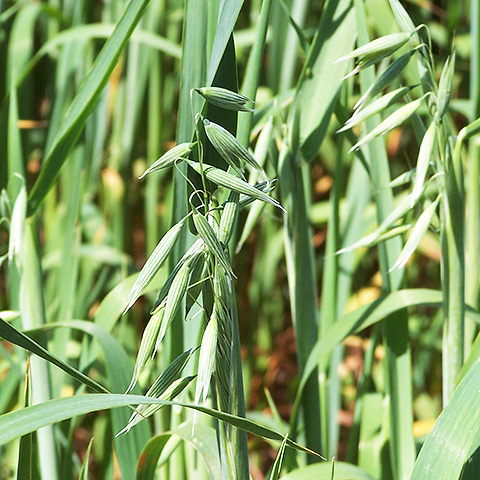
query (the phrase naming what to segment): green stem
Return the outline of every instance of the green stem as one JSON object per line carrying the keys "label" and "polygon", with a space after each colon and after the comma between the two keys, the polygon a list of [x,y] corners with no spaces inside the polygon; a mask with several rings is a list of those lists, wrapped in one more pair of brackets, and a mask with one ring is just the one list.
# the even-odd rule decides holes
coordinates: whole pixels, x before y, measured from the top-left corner
{"label": "green stem", "polygon": [[[263,54],[265,49],[269,15],[271,10],[272,0],[265,0],[262,5],[258,25],[258,29],[255,42],[252,49],[248,62],[245,74],[245,79],[242,88],[242,94],[255,101],[256,93],[259,81],[261,69],[261,63],[263,59]],[[240,143],[245,146],[248,146],[253,113],[249,112],[240,112],[238,122],[237,137]]]}
{"label": "green stem", "polygon": [[[390,450],[393,474],[396,480],[401,480],[409,478],[415,458],[415,452],[413,436],[411,363],[410,356],[408,325],[408,318],[404,310],[384,320],[384,334],[386,350],[386,394],[389,400],[390,410]],[[363,151],[370,158],[370,169],[377,213],[377,220],[379,224],[386,218],[393,208],[393,196],[392,189],[388,187],[390,176],[387,154],[383,140],[377,139],[368,144]],[[399,270],[389,273],[401,251],[401,240],[397,237],[380,244],[378,248],[380,272],[382,277],[384,292],[390,292],[399,289],[403,282],[403,272]],[[360,44],[364,44],[369,41],[363,1],[355,0],[355,4],[357,19],[357,28]],[[373,83],[373,72],[366,70],[360,74],[362,93]],[[369,132],[378,122],[378,117],[366,121]]]}
{"label": "green stem", "polygon": [[[305,364],[317,338],[317,322],[316,285],[314,274],[314,261],[311,237],[311,230],[309,225],[306,201],[308,197],[304,183],[299,159],[295,157],[295,153],[290,149],[290,145],[286,144],[280,153],[279,166],[279,175],[282,203],[287,211],[284,221],[285,254],[286,258],[290,296],[292,320],[296,337],[298,365],[300,378],[304,369]],[[302,410],[305,429],[306,446],[320,453],[327,446],[322,445],[319,426],[321,417],[318,376],[315,371],[310,377],[305,386],[302,397]],[[291,425],[291,429],[295,430],[295,425]],[[314,461],[311,457],[307,461]]]}
{"label": "green stem", "polygon": [[[479,283],[480,279],[478,266],[480,262],[480,252],[478,246],[480,235],[480,149],[478,141],[473,140],[469,142],[468,166],[468,179],[466,203],[466,216],[468,220],[465,226],[466,244],[466,256],[468,260],[466,264],[466,302],[478,309],[479,303]],[[480,0],[471,0],[471,34],[470,87],[470,99],[472,106],[470,121],[473,121],[480,117]],[[465,357],[467,356],[474,338],[477,328],[473,321],[466,319],[465,332]]]}
{"label": "green stem", "polygon": [[[38,228],[35,219],[31,218],[25,221],[24,242],[22,260],[22,274],[20,300],[20,309],[23,329],[31,329],[40,327],[46,323],[42,275],[40,260]],[[55,441],[54,427],[50,425],[42,428],[37,431],[39,461],[42,478],[56,480],[58,476],[58,468]],[[34,404],[41,403],[51,400],[50,374],[48,364],[36,356],[31,356],[32,399]]]}
{"label": "green stem", "polygon": [[461,157],[461,151],[464,137],[460,134],[452,156],[450,146],[446,144],[446,183],[444,204],[444,218],[445,226],[442,262],[444,278],[444,312],[445,318],[444,322],[443,375],[443,402],[445,406],[456,384],[456,378],[463,364],[464,352],[465,287],[464,221],[464,202],[463,173]]}
{"label": "green stem", "polygon": [[[340,249],[339,227],[339,205],[342,188],[342,177],[344,148],[340,147],[336,158],[333,185],[330,200],[330,212],[328,225],[322,288],[322,305],[320,313],[320,336],[324,335],[338,318],[338,267],[339,259],[335,252]],[[336,454],[338,434],[338,423],[335,418],[339,401],[339,377],[337,372],[342,346],[338,346],[331,358],[330,365],[322,365],[319,380],[321,407],[321,437],[325,457],[330,458]]]}

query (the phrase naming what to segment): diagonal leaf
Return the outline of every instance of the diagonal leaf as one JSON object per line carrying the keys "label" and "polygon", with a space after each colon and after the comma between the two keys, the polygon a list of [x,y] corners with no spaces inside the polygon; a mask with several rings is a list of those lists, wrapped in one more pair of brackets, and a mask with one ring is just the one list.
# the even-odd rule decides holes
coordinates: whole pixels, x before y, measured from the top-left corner
{"label": "diagonal leaf", "polygon": [[[0,446],[18,437],[48,425],[91,412],[125,406],[140,404],[155,404],[169,406],[177,406],[195,410],[215,418],[254,435],[279,442],[283,441],[284,436],[277,432],[247,419],[205,407],[178,402],[165,401],[149,397],[137,395],[111,394],[88,394],[56,399],[19,410],[14,411],[0,416]],[[288,438],[287,445],[292,448],[315,456],[319,458],[324,458],[320,455]]]}
{"label": "diagonal leaf", "polygon": [[99,99],[118,60],[132,33],[150,0],[131,0],[112,34],[100,52],[91,70],[69,108],[63,121],[63,125],[57,134],[48,153],[37,180],[30,194],[29,201],[29,215],[33,214],[52,187],[71,150],[79,137],[90,115]]}
{"label": "diagonal leaf", "polygon": [[75,379],[96,391],[108,393],[108,390],[81,372],[54,356],[39,344],[26,335],[16,329],[11,325],[0,318],[0,337],[37,355],[47,361],[53,364]]}
{"label": "diagonal leaf", "polygon": [[300,118],[300,133],[302,154],[307,161],[311,161],[316,155],[326,133],[330,118],[336,103],[341,84],[341,80],[345,73],[347,67],[346,63],[332,64],[338,57],[351,51],[355,37],[355,27],[354,10],[351,0],[328,0],[325,4],[315,37],[309,51],[307,60],[294,102],[299,106]]}
{"label": "diagonal leaf", "polygon": [[207,86],[210,86],[213,81],[226,47],[231,35],[239,13],[244,1],[245,0],[231,0],[227,1],[221,2],[221,7],[218,18],[217,27],[210,60],[207,78]]}
{"label": "diagonal leaf", "polygon": [[[440,291],[428,289],[407,289],[396,291],[363,306],[350,313],[344,315],[318,340],[309,357],[304,370],[295,401],[298,402],[306,382],[319,363],[329,356],[333,349],[349,335],[362,330],[388,317],[394,313],[409,307],[424,306],[441,307],[443,303],[443,296]],[[471,308],[467,308],[468,314],[478,322],[480,321],[480,313]]]}

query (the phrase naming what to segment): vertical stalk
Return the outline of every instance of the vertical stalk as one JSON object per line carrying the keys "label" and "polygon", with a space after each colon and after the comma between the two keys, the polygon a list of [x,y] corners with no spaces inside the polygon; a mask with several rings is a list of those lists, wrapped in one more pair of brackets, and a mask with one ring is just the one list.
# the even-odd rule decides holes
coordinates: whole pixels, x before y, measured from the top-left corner
{"label": "vertical stalk", "polygon": [[[264,0],[262,6],[258,23],[258,28],[256,37],[247,65],[244,82],[242,88],[242,93],[254,101],[259,81],[261,69],[261,64],[266,43],[266,38],[268,27],[268,21],[270,14],[272,4],[272,0]],[[240,143],[246,147],[248,146],[251,127],[251,123],[253,114],[250,112],[240,112],[238,122],[237,137]]]}
{"label": "vertical stalk", "polygon": [[[298,41],[297,34],[289,23],[288,28],[283,55],[279,91],[282,92],[287,90],[292,87],[294,77],[297,58],[296,52],[298,47]],[[303,25],[308,9],[310,1],[306,0],[293,0],[292,5],[291,17],[300,27]]]}
{"label": "vertical stalk", "polygon": [[[314,272],[314,260],[307,206],[308,192],[304,184],[299,155],[297,136],[298,116],[293,115],[291,140],[287,138],[280,154],[278,170],[282,203],[288,212],[284,216],[284,232],[285,250],[291,306],[292,322],[295,329],[299,375],[302,375],[305,364],[317,338],[317,320],[316,287]],[[305,386],[302,397],[302,410],[305,429],[306,446],[320,453],[326,446],[322,445],[319,426],[321,417],[318,376],[316,370],[310,377]],[[310,457],[307,461],[315,461]]]}
{"label": "vertical stalk", "polygon": [[[65,202],[67,206],[65,217],[63,222],[64,234],[62,241],[62,260],[58,275],[57,289],[59,301],[58,320],[63,323],[72,320],[75,304],[75,294],[78,289],[77,281],[79,264],[78,253],[78,248],[80,244],[80,228],[78,224],[78,216],[83,190],[84,180],[84,148],[77,148],[70,156],[70,170],[63,170],[62,175],[64,181],[66,197]],[[68,341],[70,337],[69,329],[59,329],[53,333],[52,353],[60,357],[65,356]],[[53,392],[55,396],[60,395],[60,386],[63,382],[64,373],[56,370],[52,375]]]}
{"label": "vertical stalk", "polygon": [[[232,324],[232,397],[235,401],[231,413],[241,417],[245,417],[246,413],[245,396],[243,382],[239,327],[237,306],[235,298],[231,303],[230,308],[230,312]],[[233,436],[236,475],[239,480],[249,480],[249,468],[247,436],[245,432],[239,429],[233,429]]]}
{"label": "vertical stalk", "polygon": [[[25,329],[38,328],[46,323],[45,310],[42,283],[43,285],[38,242],[38,229],[35,219],[31,218],[26,220],[25,224],[24,241],[22,259],[22,274],[20,294],[20,310],[22,318],[22,324]],[[39,460],[41,475],[44,480],[58,480],[57,459],[55,444],[54,427],[51,425],[37,430]],[[42,403],[51,399],[50,375],[47,362],[35,356],[31,356],[32,397],[33,404]]]}
{"label": "vertical stalk", "polygon": [[[23,164],[23,156],[20,130],[18,128],[18,106],[17,91],[13,87],[10,97],[8,113],[8,133],[7,137],[8,169],[7,182],[9,198],[13,205],[21,189],[22,183],[25,176]],[[19,297],[20,273],[15,262],[8,263],[8,293],[10,308],[15,309],[19,309]],[[15,85],[15,81],[12,77],[12,85]]]}
{"label": "vertical stalk", "polygon": [[444,299],[444,309],[443,368],[443,402],[445,406],[456,384],[456,378],[463,364],[464,352],[465,287],[464,223],[464,204],[463,171],[461,157],[463,138],[460,134],[452,154],[451,145],[447,143],[445,149],[446,179],[444,204],[444,229],[442,247],[443,251],[442,260]]}
{"label": "vertical stalk", "polygon": [[[386,394],[389,399],[390,409],[390,452],[392,460],[392,470],[396,480],[408,479],[412,470],[415,457],[413,434],[411,366],[408,327],[408,318],[404,310],[385,319],[384,330],[386,353]],[[393,209],[393,198],[392,189],[388,187],[390,180],[390,175],[387,156],[383,140],[378,139],[369,143],[364,152],[370,161],[371,178],[377,212],[377,220],[379,225]],[[399,270],[389,273],[389,269],[393,266],[401,251],[401,243],[398,237],[380,244],[378,249],[380,270],[383,283],[383,291],[387,293],[396,290],[401,287],[403,280],[403,272]],[[359,44],[368,43],[369,39],[366,23],[364,7],[362,0],[355,0]],[[362,93],[373,83],[373,72],[367,69],[361,73],[360,77]],[[371,119],[366,122],[369,131],[377,124],[378,119]]]}
{"label": "vertical stalk", "polygon": [[[204,84],[206,75],[206,34],[208,26],[207,16],[204,2],[197,0],[186,0],[183,27],[181,77],[178,119],[176,137],[177,143],[190,141],[194,132],[190,99],[190,90]],[[187,214],[187,186],[185,181],[186,171],[186,165],[182,163],[174,169],[173,192],[172,223],[176,223]],[[168,333],[169,343],[169,348],[166,354],[166,365],[172,362],[183,350],[184,339],[183,320],[179,318],[172,322]],[[172,270],[187,248],[192,242],[192,236],[184,228],[172,252],[169,268]],[[174,466],[171,472],[171,478],[183,478],[184,463],[179,454],[170,464]],[[182,419],[170,416],[170,409],[164,409],[164,428],[174,427]],[[194,96],[194,105],[195,111],[199,111],[200,100]]]}
{"label": "vertical stalk", "polygon": [[[217,381],[212,382],[212,395],[214,399],[220,398],[219,405],[222,410],[241,417],[246,416],[242,374],[242,365],[236,300],[232,283],[228,287],[230,299],[228,303],[228,316],[231,323],[231,343],[227,353],[231,362],[229,385],[221,385],[220,388],[227,388],[229,403],[225,404],[215,385]],[[248,480],[249,476],[247,437],[245,432],[235,428],[218,425],[219,442],[223,475],[227,478],[237,478],[241,480]],[[187,10],[184,28],[185,35],[184,52],[192,56],[192,51],[188,52],[189,45],[204,59],[208,54],[208,39],[204,35],[219,28],[216,24],[218,16],[217,9],[206,9],[203,3],[190,0],[187,4]],[[192,111],[200,111],[197,94],[192,97],[192,105],[190,105],[190,89],[205,85],[205,70],[192,69],[193,64],[198,64],[198,56],[193,56],[190,64],[186,58],[182,67],[186,73],[183,80],[180,110],[181,120],[177,134],[177,142],[189,140],[193,132],[187,125],[193,125]],[[217,69],[212,85],[226,88],[236,91],[238,87],[234,44],[231,36]],[[209,118],[235,134],[237,125],[237,113],[224,110],[208,103],[203,113]],[[187,189],[185,179],[182,175],[174,185],[181,187],[175,193],[175,200],[178,204],[174,211],[174,219],[180,207],[186,209]],[[223,218],[225,210],[221,218],[222,230],[225,222],[225,231],[235,230],[236,214]],[[205,147],[208,153],[209,162],[215,165],[215,161],[224,162],[210,144],[206,142]],[[238,207],[238,195],[229,196],[234,212]],[[171,351],[174,347],[173,343],[174,335],[178,343],[179,336],[171,329]],[[204,150],[200,147],[198,160],[202,163]],[[186,243],[177,242],[178,248],[184,249]],[[209,198],[212,192],[204,191],[205,199]],[[209,184],[202,178],[203,187]],[[203,140],[199,131],[199,141]],[[248,130],[245,136],[248,142]],[[223,239],[224,243],[228,243],[228,239]],[[172,327],[178,322],[173,322]],[[183,331],[181,337],[183,343]]]}
{"label": "vertical stalk", "polygon": [[[478,309],[479,303],[479,276],[480,252],[478,247],[480,240],[480,146],[477,140],[470,140],[468,154],[468,166],[466,208],[466,218],[467,218],[465,235],[466,245],[466,302]],[[469,121],[473,121],[480,117],[480,0],[471,0],[471,11],[470,15],[471,27],[470,90],[471,113]],[[465,357],[467,356],[476,333],[476,325],[471,319],[465,319]]]}
{"label": "vertical stalk", "polygon": [[[339,237],[339,204],[341,192],[344,148],[342,144],[339,149],[335,164],[332,190],[330,198],[330,211],[328,223],[322,289],[322,306],[320,312],[321,317],[319,335],[323,336],[333,324],[337,318],[338,312],[338,257],[334,254],[340,248]],[[320,366],[319,382],[321,406],[321,422],[320,426],[322,438],[323,453],[328,459],[336,454],[336,439],[338,439],[337,415],[339,398],[338,391],[338,385],[339,379],[337,371],[342,348],[341,346],[336,346],[329,365]]]}
{"label": "vertical stalk", "polygon": [[[240,344],[239,323],[235,290],[233,283],[228,279],[227,289],[230,293],[227,306],[231,324],[231,363],[230,402],[223,409],[230,413],[242,417],[246,416],[245,398],[243,381],[242,362]],[[225,443],[226,463],[229,468],[228,477],[241,480],[249,480],[249,469],[247,436],[245,432],[236,428],[225,428],[220,424],[221,440]],[[214,79],[212,85],[228,88],[233,91],[238,91],[237,68],[233,35],[229,40]],[[239,196],[235,193],[230,193],[227,202],[220,219],[221,230],[229,232],[233,235],[236,230],[238,215],[238,206]],[[237,112],[226,111],[207,104],[207,112],[209,119],[216,121],[226,129],[231,129],[236,133],[237,127]],[[249,124],[246,124],[244,132],[247,144],[249,136]],[[253,82],[252,87],[255,91],[258,80]],[[222,242],[228,243],[228,238],[221,238]]]}

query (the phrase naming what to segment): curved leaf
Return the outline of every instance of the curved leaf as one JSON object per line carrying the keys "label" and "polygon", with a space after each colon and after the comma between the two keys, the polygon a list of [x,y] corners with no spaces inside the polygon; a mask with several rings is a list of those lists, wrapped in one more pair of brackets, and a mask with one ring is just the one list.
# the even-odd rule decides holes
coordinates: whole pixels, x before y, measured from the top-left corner
{"label": "curved leaf", "polygon": [[[330,463],[318,463],[295,470],[288,474],[283,476],[281,480],[330,480],[332,477],[332,467]],[[335,462],[334,467],[335,474],[334,477],[335,480],[373,480],[371,476],[357,466],[343,462]]]}
{"label": "curved leaf", "polygon": [[[18,437],[34,431],[42,427],[68,419],[78,415],[83,415],[91,412],[125,406],[141,404],[152,404],[176,406],[192,409],[210,416],[257,436],[281,442],[285,438],[281,434],[247,419],[205,407],[179,402],[166,401],[138,395],[112,394],[89,394],[57,399],[35,405],[0,416],[0,446]],[[287,445],[292,448],[315,456],[319,458],[323,458],[320,454],[300,445],[288,438]]]}
{"label": "curved leaf", "polygon": [[[396,291],[361,307],[341,317],[316,343],[306,363],[295,401],[297,405],[306,382],[319,363],[326,359],[336,346],[342,342],[347,336],[362,330],[388,317],[396,312],[409,307],[422,306],[441,307],[443,303],[443,297],[440,291],[428,289],[407,289]],[[472,308],[467,308],[467,314],[478,322],[480,321],[480,314]]]}
{"label": "curved leaf", "polygon": [[197,422],[192,433],[192,422],[187,422],[170,431],[152,438],[145,447],[139,459],[137,469],[136,480],[154,480],[156,467],[158,461],[168,440],[174,435],[179,437],[195,448],[202,458],[212,479],[222,478],[221,472],[220,461],[218,454],[216,435],[215,429]]}

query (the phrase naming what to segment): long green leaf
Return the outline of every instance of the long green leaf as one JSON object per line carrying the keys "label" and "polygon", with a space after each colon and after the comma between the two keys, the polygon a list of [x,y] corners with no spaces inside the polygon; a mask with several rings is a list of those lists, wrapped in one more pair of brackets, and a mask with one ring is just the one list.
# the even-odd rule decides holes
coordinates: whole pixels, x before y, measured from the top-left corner
{"label": "long green leaf", "polygon": [[113,33],[100,52],[91,70],[73,101],[63,121],[63,125],[57,134],[48,153],[37,180],[31,192],[29,199],[29,214],[33,214],[51,188],[70,152],[80,135],[90,115],[99,99],[118,60],[134,29],[138,23],[150,0],[131,0]]}
{"label": "long green leaf", "polygon": [[316,155],[326,133],[330,118],[336,103],[341,81],[347,67],[346,63],[332,63],[341,56],[351,50],[355,37],[355,26],[352,1],[348,0],[329,0],[325,5],[320,22],[305,65],[295,102],[299,106],[300,124],[300,137],[302,153],[306,161],[311,161]]}
{"label": "long green leaf", "polygon": [[51,354],[43,347],[29,337],[16,329],[11,325],[0,318],[0,337],[37,355],[47,361],[55,365],[66,373],[95,391],[100,392],[108,393],[108,390],[82,373]]}
{"label": "long green leaf", "polygon": [[210,86],[214,78],[223,55],[231,35],[239,13],[244,1],[245,0],[229,0],[231,1],[221,2],[221,9],[219,13],[216,32],[209,64],[207,79],[207,86]]}
{"label": "long green leaf", "polygon": [[[239,417],[205,407],[178,402],[163,401],[158,399],[137,395],[107,394],[88,394],[56,399],[2,415],[0,419],[0,446],[18,437],[26,434],[44,426],[59,422],[75,416],[85,414],[96,411],[137,404],[152,404],[178,406],[195,410],[220,420],[254,435],[281,442],[284,438],[281,434],[247,419]],[[292,448],[322,458],[319,454],[289,439],[286,444]]]}
{"label": "long green leaf", "polygon": [[[116,339],[102,328],[91,322],[76,320],[61,324],[50,325],[45,328],[69,328],[81,331],[90,335],[100,344],[105,365],[108,385],[112,392],[123,392],[128,384],[132,367],[132,363],[125,351]],[[134,474],[135,464],[140,454],[151,435],[148,422],[143,422],[129,435],[114,438],[115,448],[123,478],[132,478]],[[130,413],[124,409],[116,409],[111,411],[113,435],[127,423]]]}
{"label": "long green leaf", "polygon": [[[406,308],[417,306],[422,306],[441,307],[443,300],[441,291],[426,289],[408,289],[406,290],[399,290],[387,295],[357,309],[353,312],[347,314],[340,318],[322,338],[316,343],[306,364],[297,395],[298,397],[308,378],[321,360],[327,357],[338,344],[349,335],[362,330],[386,318],[390,315]],[[478,322],[480,321],[480,314],[476,311],[470,308],[468,314]]]}

